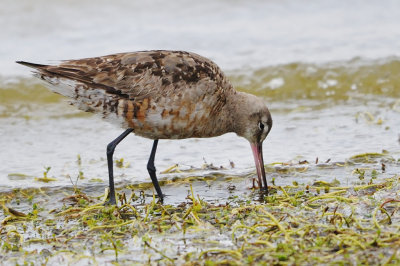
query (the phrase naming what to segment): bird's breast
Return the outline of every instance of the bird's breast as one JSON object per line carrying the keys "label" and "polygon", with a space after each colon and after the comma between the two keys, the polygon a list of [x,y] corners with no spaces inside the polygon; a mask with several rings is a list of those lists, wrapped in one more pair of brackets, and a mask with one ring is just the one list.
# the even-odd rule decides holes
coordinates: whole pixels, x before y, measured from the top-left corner
{"label": "bird's breast", "polygon": [[134,129],[135,134],[152,139],[177,139],[197,137],[211,137],[220,135],[226,133],[224,128],[214,126],[215,119],[211,119],[210,116],[213,112],[212,100],[206,97],[201,101],[191,102],[193,101],[184,101],[179,97],[170,97],[168,98],[146,98],[140,101],[134,101],[126,99],[120,99],[118,102],[117,115],[124,120],[127,126]]}

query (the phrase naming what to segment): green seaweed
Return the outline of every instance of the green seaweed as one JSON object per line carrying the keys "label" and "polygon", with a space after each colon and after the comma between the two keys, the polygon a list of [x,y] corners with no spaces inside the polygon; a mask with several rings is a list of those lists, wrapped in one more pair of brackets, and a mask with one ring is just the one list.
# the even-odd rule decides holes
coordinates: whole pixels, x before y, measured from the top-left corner
{"label": "green seaweed", "polygon": [[[151,191],[151,184],[141,184],[119,187],[117,191],[118,206],[104,206],[109,190],[99,194],[88,193],[71,180],[72,187],[63,191],[65,195],[49,188],[37,189],[17,189],[1,196],[2,210],[0,236],[0,245],[4,263],[23,264],[54,264],[60,261],[70,264],[104,263],[129,264],[192,265],[196,264],[215,265],[271,264],[284,265],[319,264],[374,264],[387,265],[400,263],[398,255],[400,208],[400,199],[392,195],[400,189],[400,174],[384,178],[376,171],[365,170],[364,177],[371,173],[375,184],[356,184],[347,184],[343,186],[337,182],[315,181],[305,185],[295,180],[291,186],[270,185],[270,195],[260,197],[256,189],[243,190],[243,179],[238,177],[218,176],[190,176],[186,178],[164,181],[163,186],[188,186],[188,196],[175,204],[162,204],[154,197],[145,196]],[[195,182],[208,185],[213,189],[227,182],[227,198],[216,202],[206,200],[196,193]],[[369,168],[364,165],[351,168],[350,177],[360,175],[360,169]],[[285,166],[298,168],[302,164]],[[174,165],[167,172],[178,168]],[[289,169],[288,173],[298,173]]]}

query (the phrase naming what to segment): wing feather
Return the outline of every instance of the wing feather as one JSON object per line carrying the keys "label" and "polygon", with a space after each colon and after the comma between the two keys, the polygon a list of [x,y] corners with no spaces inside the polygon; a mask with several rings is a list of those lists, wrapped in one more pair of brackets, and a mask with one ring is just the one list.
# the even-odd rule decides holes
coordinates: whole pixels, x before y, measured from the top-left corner
{"label": "wing feather", "polygon": [[142,52],[124,53],[98,57],[64,61],[58,66],[49,66],[45,69],[54,74],[79,81],[94,87],[102,87],[110,93],[126,95],[130,99],[170,95],[178,88],[184,88],[191,87],[200,81],[207,82],[209,86],[218,89],[222,88],[227,81],[223,73],[216,64],[209,60],[196,54],[192,53],[177,51],[146,51]]}

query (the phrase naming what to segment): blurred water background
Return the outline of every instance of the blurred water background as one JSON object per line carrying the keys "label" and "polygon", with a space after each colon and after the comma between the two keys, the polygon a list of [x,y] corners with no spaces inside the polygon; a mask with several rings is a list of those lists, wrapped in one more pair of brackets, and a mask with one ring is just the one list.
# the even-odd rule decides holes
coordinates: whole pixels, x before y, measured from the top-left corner
{"label": "blurred water background", "polygon": [[[5,191],[18,187],[71,185],[69,177],[75,178],[82,170],[84,178],[78,184],[87,185],[108,180],[105,153],[106,145],[123,131],[93,115],[84,113],[68,105],[66,99],[47,90],[45,86],[31,75],[28,69],[13,62],[20,60],[42,63],[51,63],[61,59],[73,59],[139,50],[166,49],[192,51],[212,59],[223,69],[237,89],[253,93],[264,98],[272,113],[274,126],[264,145],[264,157],[267,164],[277,162],[297,162],[301,160],[342,162],[359,153],[383,151],[394,159],[387,172],[391,174],[399,173],[400,142],[400,2],[395,0],[333,1],[210,1],[133,1],[129,0],[99,1],[2,0],[0,12],[0,164],[0,190]],[[202,168],[204,162],[228,169],[220,172],[229,175],[247,175],[255,170],[248,142],[231,133],[214,139],[161,140],[156,158],[156,165],[159,172],[177,163],[183,168]],[[131,166],[116,169],[116,181],[129,183],[149,181],[146,165],[152,141],[130,135],[116,150],[115,156]],[[349,177],[333,169],[324,176],[312,176],[311,181],[320,178],[348,181]],[[50,175],[58,180],[47,184],[35,181],[34,177],[42,176],[45,167],[51,167]],[[277,185],[291,182],[290,178],[274,173]],[[204,175],[217,170],[208,168],[196,174]],[[179,174],[160,174],[161,179],[174,177]],[[79,154],[81,163],[76,162]]]}

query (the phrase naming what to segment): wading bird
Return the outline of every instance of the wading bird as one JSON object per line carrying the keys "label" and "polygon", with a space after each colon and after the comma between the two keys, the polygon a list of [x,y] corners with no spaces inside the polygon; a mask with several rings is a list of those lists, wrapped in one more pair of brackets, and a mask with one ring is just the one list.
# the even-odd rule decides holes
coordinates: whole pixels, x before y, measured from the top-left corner
{"label": "wading bird", "polygon": [[128,53],[122,53],[98,57],[63,61],[58,65],[46,65],[17,61],[18,63],[35,69],[35,75],[49,84],[52,91],[71,98],[71,103],[84,111],[98,113],[105,119],[126,129],[120,136],[107,145],[107,153],[110,195],[109,204],[116,204],[113,171],[113,154],[116,147],[125,137],[131,133],[154,140],[147,168],[158,197],[162,200],[163,195],[157,179],[154,163],[155,155],[159,139],[205,138],[218,136],[232,131],[249,141],[253,152],[260,189],[268,193],[268,189],[263,160],[262,143],[272,128],[272,120],[269,110],[261,99],[253,95],[236,91],[218,66],[210,60],[194,53],[179,51],[154,50]]}

